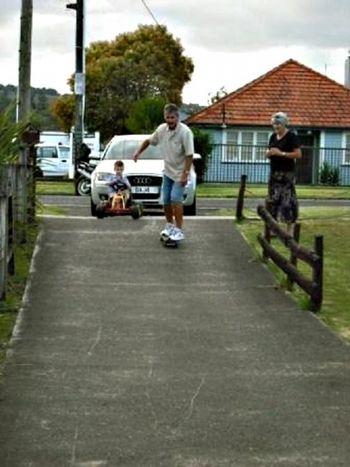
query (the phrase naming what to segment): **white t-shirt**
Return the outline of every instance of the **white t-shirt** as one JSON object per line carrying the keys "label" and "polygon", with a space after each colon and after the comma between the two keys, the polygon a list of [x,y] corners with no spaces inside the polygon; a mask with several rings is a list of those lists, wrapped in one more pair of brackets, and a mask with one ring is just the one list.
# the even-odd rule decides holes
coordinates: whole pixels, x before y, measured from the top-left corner
{"label": "white t-shirt", "polygon": [[164,155],[164,173],[170,178],[175,181],[180,181],[184,169],[186,157],[194,155],[194,144],[192,132],[188,126],[180,122],[179,122],[174,130],[170,130],[166,123],[161,124],[150,137],[150,143],[153,145],[160,145],[162,152]]}

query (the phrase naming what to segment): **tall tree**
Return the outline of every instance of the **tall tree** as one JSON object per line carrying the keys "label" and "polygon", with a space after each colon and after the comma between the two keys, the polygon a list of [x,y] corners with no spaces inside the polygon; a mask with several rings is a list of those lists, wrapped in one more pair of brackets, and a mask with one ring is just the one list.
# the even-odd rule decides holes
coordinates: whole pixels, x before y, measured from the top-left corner
{"label": "tall tree", "polygon": [[163,113],[165,102],[164,98],[158,97],[145,97],[134,103],[131,108],[126,123],[126,127],[131,133],[142,134],[152,133],[157,126],[164,121],[164,113]]}
{"label": "tall tree", "polygon": [[[112,41],[101,41],[92,43],[86,52],[86,124],[89,129],[100,130],[103,139],[107,139],[114,134],[126,131],[126,120],[133,104],[144,97],[161,97],[168,101],[180,104],[183,86],[190,80],[194,67],[191,59],[183,55],[183,48],[179,40],[174,38],[165,26],[140,25],[136,31],[120,34]],[[64,120],[63,106],[56,106],[56,112]],[[73,76],[70,82],[73,87]]]}

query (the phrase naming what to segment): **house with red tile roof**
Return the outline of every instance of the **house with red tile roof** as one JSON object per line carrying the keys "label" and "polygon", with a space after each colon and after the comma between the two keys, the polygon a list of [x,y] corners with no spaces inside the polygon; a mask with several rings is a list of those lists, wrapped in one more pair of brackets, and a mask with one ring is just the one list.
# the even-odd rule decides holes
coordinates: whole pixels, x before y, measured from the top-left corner
{"label": "house with red tile roof", "polygon": [[[297,175],[299,183],[318,183],[319,175],[322,165],[326,162],[339,170],[341,184],[350,186],[350,89],[294,60],[290,59],[256,79],[188,118],[186,122],[189,126],[196,127],[211,134],[214,145],[214,150],[209,163],[206,179],[216,181],[238,181],[244,172],[252,182],[267,182],[269,165],[265,157],[265,151],[271,131],[271,115],[278,111],[286,112],[290,120],[290,127],[297,133],[303,149],[303,157],[297,166]],[[214,171],[218,171],[219,177],[215,177]]]}

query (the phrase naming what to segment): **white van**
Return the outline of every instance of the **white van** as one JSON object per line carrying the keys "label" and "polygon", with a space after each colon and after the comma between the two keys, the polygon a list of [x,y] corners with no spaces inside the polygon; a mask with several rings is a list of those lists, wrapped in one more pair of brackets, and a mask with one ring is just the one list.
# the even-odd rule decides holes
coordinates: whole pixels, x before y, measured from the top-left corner
{"label": "white van", "polygon": [[64,178],[68,177],[71,157],[71,149],[69,145],[44,143],[40,143],[36,145],[36,160],[38,171],[38,176],[43,177],[57,177]]}
{"label": "white van", "polygon": [[[44,131],[40,133],[40,143],[36,145],[38,177],[63,177],[74,178],[74,168],[72,151],[74,146],[73,143],[73,133],[66,133],[58,131]],[[89,133],[85,132],[83,142],[88,145],[91,151],[90,158],[100,159],[100,136],[99,132]]]}

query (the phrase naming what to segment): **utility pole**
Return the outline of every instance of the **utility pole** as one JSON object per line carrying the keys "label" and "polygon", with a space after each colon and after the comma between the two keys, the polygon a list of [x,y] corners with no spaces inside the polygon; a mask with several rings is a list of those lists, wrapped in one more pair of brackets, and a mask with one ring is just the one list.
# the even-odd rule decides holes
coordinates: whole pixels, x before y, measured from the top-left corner
{"label": "utility pole", "polygon": [[66,5],[67,8],[76,10],[76,29],[75,52],[75,86],[74,90],[75,96],[75,119],[73,141],[73,151],[74,171],[75,191],[77,195],[77,170],[76,172],[77,163],[83,141],[84,131],[84,112],[85,90],[85,60],[84,37],[84,0],[77,0],[76,3],[70,3]]}
{"label": "utility pole", "polygon": [[17,98],[17,121],[23,120],[29,115],[31,108],[31,94],[30,90],[31,78],[31,50],[32,30],[33,2],[32,0],[22,0],[21,13],[20,39],[19,60],[19,78]]}
{"label": "utility pole", "polygon": [[[31,52],[33,5],[33,0],[22,0],[21,7],[20,38],[19,61],[19,76],[17,98],[17,122],[23,122],[28,118],[31,108],[31,94],[30,90],[31,78]],[[23,146],[20,151],[18,165],[16,188],[17,220],[19,223],[18,235],[17,240],[21,243],[26,242],[26,226],[28,219],[28,172],[29,150],[29,146]]]}

